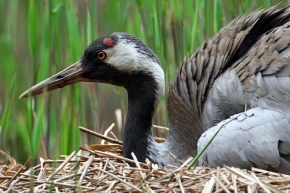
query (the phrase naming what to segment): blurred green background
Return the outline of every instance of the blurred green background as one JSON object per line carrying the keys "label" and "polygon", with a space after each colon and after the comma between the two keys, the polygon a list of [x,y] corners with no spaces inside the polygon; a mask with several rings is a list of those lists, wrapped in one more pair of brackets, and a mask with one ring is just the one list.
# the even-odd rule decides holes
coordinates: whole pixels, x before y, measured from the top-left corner
{"label": "blurred green background", "polygon": [[[287,5],[288,1],[260,0],[242,0],[238,1],[226,0],[205,1],[183,0],[74,0],[0,0],[0,108],[0,148],[14,157],[18,162],[23,163],[31,156],[37,160],[39,156],[52,159],[62,154],[68,154],[83,144],[98,143],[97,139],[79,132],[78,126],[83,126],[101,133],[112,123],[116,123],[115,109],[121,109],[123,124],[126,114],[127,98],[125,89],[110,85],[90,83],[80,83],[39,96],[20,100],[18,98],[20,94],[33,85],[63,69],[76,61],[81,57],[86,46],[97,37],[104,36],[116,31],[123,31],[134,35],[142,39],[158,56],[166,75],[166,88],[174,77],[177,69],[185,56],[191,53],[205,40],[212,36],[223,26],[236,17],[261,8],[266,8],[279,3],[283,6]],[[159,106],[153,124],[167,126],[165,103],[166,97],[165,95]],[[116,124],[113,132],[122,140],[122,124],[119,128]],[[167,136],[163,131],[154,131],[154,135]]]}

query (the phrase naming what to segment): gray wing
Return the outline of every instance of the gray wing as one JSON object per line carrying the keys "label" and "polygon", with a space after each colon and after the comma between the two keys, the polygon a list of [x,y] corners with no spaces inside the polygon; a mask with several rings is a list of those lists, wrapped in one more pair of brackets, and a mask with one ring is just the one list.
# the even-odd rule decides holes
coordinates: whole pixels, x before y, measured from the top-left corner
{"label": "gray wing", "polygon": [[[193,54],[185,59],[182,65],[169,89],[167,103],[170,130],[168,140],[175,144],[182,144],[196,154],[196,142],[200,135],[207,129],[213,127],[198,140],[204,143],[206,136],[215,129],[214,125],[234,114],[244,111],[245,103],[250,108],[261,107],[275,111],[268,111],[278,116],[279,120],[283,119],[287,120],[283,112],[290,115],[290,57],[290,23],[286,23],[290,20],[290,6],[284,9],[272,8],[253,13],[233,21],[212,38],[207,41]],[[235,121],[231,123],[232,127],[228,127],[229,132],[218,136],[232,136],[231,141],[238,148],[240,144],[245,144],[245,140],[249,138],[256,139],[267,140],[259,136],[264,129],[275,128],[275,130],[268,129],[278,135],[277,132],[289,132],[270,125],[278,125],[282,124],[269,115],[260,115],[267,110],[261,110],[257,108],[251,110],[258,115],[247,117],[245,121]],[[252,166],[283,168],[287,161],[283,156],[279,161],[275,160],[279,165],[270,165],[271,157],[264,157],[269,163],[260,163],[254,158],[245,158],[252,155],[250,150],[245,150],[240,154],[233,154],[229,156],[242,156],[242,162],[234,163],[234,158],[225,161],[213,158],[218,156],[208,153],[204,154],[212,156],[214,161],[204,160],[221,165],[225,164],[248,168]],[[287,152],[286,143],[279,142],[279,136],[275,137],[276,149],[269,146],[271,154],[281,156],[280,152]],[[219,153],[224,154],[223,158],[228,158],[228,145],[220,143],[218,147]],[[250,128],[246,123],[250,120],[261,124]],[[175,155],[180,155],[181,150],[173,147],[169,149]],[[268,118],[273,121],[266,124]],[[223,142],[223,137],[217,137]],[[274,136],[268,135],[269,140]],[[240,136],[235,138],[233,136]]]}
{"label": "gray wing", "polygon": [[[283,173],[290,174],[290,117],[285,114],[274,111],[263,109],[258,107],[248,110],[247,112],[243,113],[236,119],[225,125],[220,131],[216,137],[199,159],[199,164],[205,163],[212,167],[227,165],[230,166],[249,169],[252,167],[256,167]],[[209,129],[203,133],[198,142],[198,153],[204,147],[218,129],[225,123],[233,118],[230,118],[217,124],[216,126]],[[240,114],[232,116],[235,117]]]}
{"label": "gray wing", "polygon": [[[206,127],[210,127],[233,114],[240,112],[244,109],[244,104],[247,104],[249,108],[260,107],[277,111],[282,112],[290,113],[290,37],[290,22],[275,28],[262,35],[250,49],[228,68],[217,78],[215,80],[209,92],[203,111],[205,119],[205,123]],[[290,12],[289,7],[286,13],[289,15]]]}
{"label": "gray wing", "polygon": [[290,88],[289,90],[290,81],[290,23],[287,24],[275,29],[264,36],[258,41],[248,53],[233,65],[233,69],[236,73],[244,89],[244,94],[248,104],[252,107],[257,107],[257,106],[281,112],[290,113]]}
{"label": "gray wing", "polygon": [[[210,91],[204,107],[204,124],[212,128],[205,132],[198,141],[198,152],[207,143],[215,131],[224,123],[230,119],[220,122],[223,118],[239,112],[244,108],[244,104],[251,108],[248,112],[226,126],[212,143],[199,162],[205,162],[213,167],[227,165],[244,168],[257,167],[280,172],[290,174],[290,128],[289,124],[290,116],[290,52],[290,23],[287,23],[266,33],[253,45],[249,51],[242,56],[219,76],[215,81]],[[221,122],[217,126],[212,127],[215,123]]]}
{"label": "gray wing", "polygon": [[[174,141],[175,144],[183,144],[189,149],[191,149],[193,154],[196,154],[197,145],[196,144],[200,135],[208,128],[208,124],[204,124],[202,120],[202,108],[204,103],[209,100],[206,96],[215,80],[220,74],[221,71],[229,61],[235,54],[237,50],[251,29],[263,14],[270,15],[276,11],[275,7],[267,10],[252,13],[239,19],[234,19],[230,24],[219,31],[220,32],[200,46],[195,53],[185,58],[180,69],[177,73],[175,80],[170,86],[167,98],[167,109],[169,121],[169,126],[171,129],[169,132],[169,140]],[[227,117],[223,115],[214,118],[213,124]],[[181,151],[172,148],[170,151],[176,155]],[[232,101],[227,102],[232,104]]]}
{"label": "gray wing", "polygon": [[[200,46],[195,53],[190,56],[185,58],[180,69],[177,74],[174,83],[170,85],[168,94],[167,105],[170,128],[178,130],[182,129],[182,133],[188,130],[194,130],[195,134],[199,135],[208,128],[236,113],[243,111],[245,102],[251,108],[259,106],[266,103],[273,98],[272,94],[279,99],[285,100],[279,106],[283,106],[287,103],[288,97],[290,103],[290,89],[285,88],[286,83],[284,79],[288,78],[290,74],[290,60],[287,58],[290,53],[289,43],[290,41],[289,27],[290,13],[290,7],[283,9],[276,7],[271,8],[252,13],[239,19],[235,19],[221,30],[214,36]],[[265,85],[264,76],[287,77],[282,80],[269,80]],[[277,85],[283,86],[282,97]],[[188,120],[182,122],[178,122],[174,120],[181,120],[180,116]],[[268,92],[267,84],[270,84],[272,90]],[[257,99],[261,99],[262,95],[264,100],[254,101]],[[180,141],[187,140],[181,137]],[[278,103],[269,105],[267,106],[274,106]],[[203,122],[197,122],[200,118]],[[183,117],[184,114],[191,115]]]}

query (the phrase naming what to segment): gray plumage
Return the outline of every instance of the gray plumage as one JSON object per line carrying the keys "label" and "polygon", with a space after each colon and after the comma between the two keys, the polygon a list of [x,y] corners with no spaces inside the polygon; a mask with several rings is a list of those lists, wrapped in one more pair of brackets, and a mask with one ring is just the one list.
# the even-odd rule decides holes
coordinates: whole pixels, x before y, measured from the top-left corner
{"label": "gray plumage", "polygon": [[[221,29],[219,33],[205,43],[191,56],[185,59],[177,76],[169,91],[167,103],[169,114],[170,127],[179,138],[179,141],[194,149],[195,144],[191,142],[196,140],[202,134],[198,141],[197,147],[198,153],[210,139],[218,128],[232,115],[243,112],[246,106],[250,109],[239,119],[231,122],[222,129],[199,160],[200,164],[204,163],[213,167],[226,165],[244,168],[256,167],[290,174],[290,115],[290,64],[289,51],[290,37],[289,8],[281,9],[274,7],[256,12],[232,21],[229,25]],[[247,41],[248,34],[256,30],[256,25],[271,25],[275,24],[273,28],[261,33],[254,44],[237,57],[237,52],[243,41]],[[185,133],[185,135],[178,135],[178,133]],[[191,134],[187,131],[194,132]]]}
{"label": "gray plumage", "polygon": [[[269,170],[277,171],[289,174],[290,165],[289,161],[290,147],[290,128],[289,117],[282,113],[257,107],[246,111],[248,112],[243,113],[236,119],[225,125],[207,149],[205,153],[200,157],[199,162],[214,167],[226,165],[237,167],[250,169],[252,167],[256,167]],[[212,137],[217,129],[218,129],[225,123],[233,118],[230,118],[219,123],[202,134],[198,142],[198,151],[200,151]]]}

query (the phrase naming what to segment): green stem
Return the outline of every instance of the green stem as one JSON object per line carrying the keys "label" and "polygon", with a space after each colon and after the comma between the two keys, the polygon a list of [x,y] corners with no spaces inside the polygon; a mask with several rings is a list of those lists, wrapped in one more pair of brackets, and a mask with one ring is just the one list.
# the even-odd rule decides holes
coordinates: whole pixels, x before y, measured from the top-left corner
{"label": "green stem", "polygon": [[238,118],[236,117],[238,117],[242,114],[239,114],[239,115],[233,118],[227,122],[220,126],[220,127],[215,133],[208,143],[206,145],[195,157],[188,166],[187,169],[190,169],[197,161],[207,148],[211,143],[213,140],[217,135],[223,127],[232,121],[236,119]]}

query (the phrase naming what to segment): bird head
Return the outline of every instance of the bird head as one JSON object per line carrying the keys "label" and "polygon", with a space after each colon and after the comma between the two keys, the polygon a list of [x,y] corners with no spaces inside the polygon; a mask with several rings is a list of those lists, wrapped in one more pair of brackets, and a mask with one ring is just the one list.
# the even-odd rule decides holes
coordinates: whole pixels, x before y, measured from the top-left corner
{"label": "bird head", "polygon": [[40,94],[45,91],[49,91],[79,82],[102,82],[124,87],[128,90],[143,86],[139,84],[144,84],[146,87],[146,80],[151,77],[154,84],[156,86],[157,94],[161,96],[164,94],[164,74],[162,69],[156,56],[149,47],[146,46],[145,43],[136,37],[125,33],[117,32],[106,37],[100,38],[93,42],[85,51],[80,60],[58,73],[37,84],[26,91],[19,98],[24,98],[31,94],[32,96]]}

